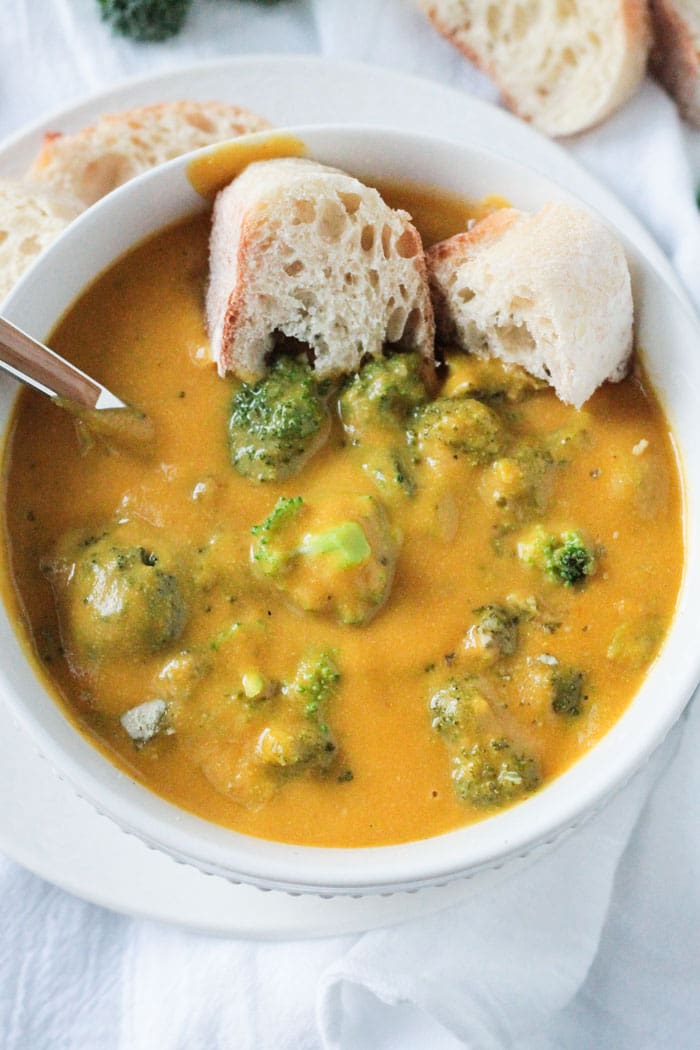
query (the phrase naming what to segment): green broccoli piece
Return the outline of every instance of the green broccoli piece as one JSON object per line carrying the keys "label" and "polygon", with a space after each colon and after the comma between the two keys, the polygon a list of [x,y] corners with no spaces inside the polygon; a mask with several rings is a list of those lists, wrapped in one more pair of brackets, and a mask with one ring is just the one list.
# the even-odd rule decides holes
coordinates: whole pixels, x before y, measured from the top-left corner
{"label": "green broccoli piece", "polygon": [[306,462],[324,443],[330,430],[330,419],[324,398],[325,388],[317,383],[309,366],[302,361],[283,355],[275,362],[267,375],[253,385],[242,384],[233,398],[228,427],[230,458],[235,469],[242,475],[261,482],[284,479],[298,472]]}
{"label": "green broccoli piece", "polygon": [[455,456],[464,457],[475,465],[489,462],[500,453],[503,445],[503,435],[500,420],[492,408],[473,398],[459,398],[440,397],[423,407],[419,407],[414,414],[413,439],[420,454],[429,458],[441,450],[446,451]]}
{"label": "green broccoli piece", "polygon": [[542,570],[553,580],[569,588],[584,581],[595,572],[597,560],[595,550],[587,545],[580,532],[571,530],[563,533],[558,537],[548,534],[541,526],[537,526],[527,538],[518,544],[518,554],[521,560]]}
{"label": "green broccoli piece", "polygon": [[518,643],[518,625],[520,621],[520,613],[512,608],[494,604],[489,604],[474,610],[479,619],[469,633],[482,648],[489,650],[500,656],[510,656],[515,653]]}
{"label": "green broccoli piece", "polygon": [[492,739],[485,744],[479,743],[461,748],[459,752],[453,759],[452,777],[458,797],[479,807],[491,807],[500,806],[514,801],[537,787],[541,777],[538,763],[530,756],[514,752],[508,739]]}
{"label": "green broccoli piece", "polygon": [[186,20],[192,0],[98,0],[101,11],[102,20],[110,23],[114,32],[138,41],[149,42],[163,41],[179,33]]}
{"label": "green broccoli piece", "polygon": [[421,374],[421,360],[416,353],[398,353],[391,356],[372,359],[363,366],[360,371],[347,380],[339,397],[339,409],[343,426],[355,441],[363,438],[372,427],[404,427],[412,411],[418,406],[426,402],[428,396]]}
{"label": "green broccoli piece", "polygon": [[55,592],[62,634],[66,641],[71,660],[80,665],[86,661],[142,655],[159,650],[178,638],[184,629],[188,614],[183,588],[174,569],[177,564],[176,554],[159,543],[158,550],[143,546],[129,546],[115,541],[111,533],[107,532],[98,537],[90,536],[77,540],[68,537],[53,561],[45,567]]}
{"label": "green broccoli piece", "polygon": [[331,495],[315,506],[307,506],[300,497],[278,500],[272,514],[260,525],[253,526],[254,539],[251,552],[254,567],[275,582],[300,609],[330,614],[343,623],[360,624],[367,622],[379,609],[387,596],[391,585],[397,554],[396,540],[381,505],[371,496],[344,494],[335,497]]}
{"label": "green broccoli piece", "polygon": [[301,496],[294,497],[280,497],[269,515],[262,523],[252,526],[251,532],[255,538],[251,553],[256,568],[266,576],[276,576],[297,553],[296,548],[291,548],[283,543],[285,532],[290,523],[298,516],[304,504]]}
{"label": "green broccoli piece", "polygon": [[321,769],[327,768],[334,761],[336,749],[326,718],[326,706],[335,693],[341,677],[333,651],[324,651],[318,654],[307,655],[300,663],[292,682],[282,688],[281,702],[275,716],[260,736],[258,743],[258,756],[267,765],[284,768],[288,771],[314,766]]}
{"label": "green broccoli piece", "polygon": [[583,702],[587,698],[584,694],[584,676],[581,671],[569,668],[558,667],[552,674],[551,678],[552,692],[552,709],[555,713],[571,716],[577,716],[581,714]]}
{"label": "green broccoli piece", "polygon": [[446,685],[438,689],[430,698],[429,707],[432,718],[432,728],[441,734],[449,738],[455,738],[461,732],[474,725],[473,685],[467,680],[451,679]]}

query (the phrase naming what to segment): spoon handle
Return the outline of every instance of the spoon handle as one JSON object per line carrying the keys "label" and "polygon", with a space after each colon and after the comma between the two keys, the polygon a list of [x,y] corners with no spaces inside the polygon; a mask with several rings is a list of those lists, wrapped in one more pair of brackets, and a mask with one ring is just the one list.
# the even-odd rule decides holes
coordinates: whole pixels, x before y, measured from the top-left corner
{"label": "spoon handle", "polygon": [[4,318],[0,317],[0,368],[12,374],[16,379],[53,398],[59,397],[86,408],[99,410],[125,407],[124,403],[99,383]]}

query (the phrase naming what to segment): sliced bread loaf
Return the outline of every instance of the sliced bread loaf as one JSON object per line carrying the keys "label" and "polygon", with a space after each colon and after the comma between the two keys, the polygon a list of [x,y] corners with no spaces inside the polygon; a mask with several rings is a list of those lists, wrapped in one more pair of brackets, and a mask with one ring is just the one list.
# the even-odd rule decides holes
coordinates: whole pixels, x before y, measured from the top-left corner
{"label": "sliced bread loaf", "polygon": [[56,194],[45,188],[18,181],[0,180],[0,302],[4,299],[24,271],[53,239],[83,210],[82,205],[74,199]]}
{"label": "sliced bread loaf", "polygon": [[279,159],[252,164],[216,197],[210,247],[210,282],[207,299],[207,315],[213,355],[221,374],[231,372],[248,382],[263,375],[277,334],[296,339],[311,347],[318,376],[340,375],[357,369],[364,357],[379,355],[386,343],[417,351],[432,364],[434,348],[434,324],[421,238],[405,212],[392,210],[375,191],[342,171],[305,159]]}
{"label": "sliced bread loaf", "polygon": [[700,126],[700,0],[651,0],[651,7],[654,36],[651,63],[653,71],[678,103],[681,114],[695,125]]}
{"label": "sliced bread loaf", "polygon": [[467,231],[432,247],[426,254],[440,339],[481,356],[493,356],[522,366],[531,374],[549,382],[562,400],[579,408],[605,380],[619,381],[627,371],[632,345],[633,310],[629,272],[622,247],[610,231],[586,213],[565,203],[549,203],[533,216],[511,208],[496,211]]}
{"label": "sliced bread loaf", "polygon": [[601,121],[631,96],[644,74],[650,42],[649,20],[646,0],[503,0],[496,3],[485,0],[418,0],[439,31],[497,82],[507,106],[551,136],[575,133]]}
{"label": "sliced bread loaf", "polygon": [[42,149],[28,172],[28,178],[75,197],[87,206],[133,177],[154,166],[191,150],[236,136],[266,129],[270,126],[265,119],[240,107],[220,102],[177,101],[136,108],[124,112],[104,115],[96,123],[73,134],[47,133]]}

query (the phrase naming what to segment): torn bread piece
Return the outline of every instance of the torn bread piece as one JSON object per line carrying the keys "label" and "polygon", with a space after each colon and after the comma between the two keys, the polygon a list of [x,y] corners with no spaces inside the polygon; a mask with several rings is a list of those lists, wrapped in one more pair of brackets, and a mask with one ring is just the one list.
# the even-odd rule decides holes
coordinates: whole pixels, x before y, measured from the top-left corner
{"label": "torn bread piece", "polygon": [[249,383],[264,374],[278,334],[301,341],[312,350],[315,372],[320,378],[357,371],[363,359],[380,355],[386,344],[418,352],[431,367],[434,354],[434,321],[421,238],[407,213],[391,209],[375,191],[342,171],[305,159],[280,159],[254,163],[216,197],[210,247],[210,282],[207,298],[207,316],[213,356],[222,375],[230,372]]}
{"label": "torn bread piece", "polygon": [[632,349],[633,306],[629,271],[622,246],[608,229],[584,211],[564,203],[552,202],[533,215],[512,209],[499,209],[468,230],[436,245],[426,253],[440,339],[474,353],[521,365],[531,374],[550,383],[561,400],[579,408],[605,380],[618,381],[626,374]]}
{"label": "torn bread piece", "polygon": [[174,101],[135,108],[122,112],[103,115],[92,125],[72,134],[49,133],[45,137],[43,146],[28,174],[29,179],[50,186],[56,191],[74,196],[86,207],[135,176],[159,164],[195,149],[234,137],[267,129],[271,126],[265,119],[241,107],[217,101]]}
{"label": "torn bread piece", "polygon": [[651,56],[651,69],[677,102],[681,116],[700,128],[700,0],[652,0],[650,5],[654,35],[654,43]]}
{"label": "torn bread piece", "polygon": [[495,80],[508,107],[552,137],[576,133],[605,119],[634,93],[644,75],[650,43],[649,17],[646,0],[523,0],[420,0],[420,4],[440,33]]}
{"label": "torn bread piece", "polygon": [[26,269],[55,238],[83,209],[80,202],[69,196],[57,194],[46,188],[19,181],[0,180],[0,301],[3,300]]}

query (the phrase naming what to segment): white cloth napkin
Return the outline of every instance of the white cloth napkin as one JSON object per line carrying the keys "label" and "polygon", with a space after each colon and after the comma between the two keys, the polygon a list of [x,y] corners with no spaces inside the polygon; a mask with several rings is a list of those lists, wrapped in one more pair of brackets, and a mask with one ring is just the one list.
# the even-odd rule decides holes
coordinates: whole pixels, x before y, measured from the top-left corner
{"label": "white cloth napkin", "polygon": [[[259,943],[204,937],[143,920],[123,918],[75,899],[0,859],[0,1045],[3,1050],[266,1050],[415,1050],[493,1050],[512,1047],[522,1050],[695,1050],[700,1041],[700,840],[696,812],[700,788],[700,708],[697,703],[652,761],[602,813],[550,854],[496,886],[447,911],[387,930],[317,941]],[[108,37],[94,18],[95,0],[3,0],[0,16],[0,134],[134,72],[148,72],[215,55],[261,51],[307,51],[377,63],[433,78],[493,100],[494,87],[434,34],[410,0],[301,0],[270,7],[231,0],[197,0],[185,34],[167,45],[141,46]],[[700,139],[681,127],[672,104],[650,81],[635,99],[603,127],[570,140],[566,146],[636,211],[668,253],[695,302],[700,306],[700,220],[694,201],[694,182],[700,181]]]}

